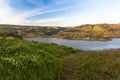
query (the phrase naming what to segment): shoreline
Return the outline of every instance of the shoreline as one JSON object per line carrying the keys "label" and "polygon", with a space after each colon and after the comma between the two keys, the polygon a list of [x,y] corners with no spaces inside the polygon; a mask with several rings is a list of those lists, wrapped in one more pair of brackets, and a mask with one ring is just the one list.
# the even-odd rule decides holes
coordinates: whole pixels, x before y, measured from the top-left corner
{"label": "shoreline", "polygon": [[91,41],[99,41],[104,42],[113,40],[111,39],[113,38],[107,39],[99,39],[101,40],[97,39],[90,39],[92,40],[88,39],[70,39],[66,38],[56,37],[46,36],[48,37],[44,36],[45,37],[41,36],[25,36],[21,38],[55,38],[68,40],[78,40]]}
{"label": "shoreline", "polygon": [[[94,49],[92,49],[97,47],[94,46],[93,48],[87,48],[89,49],[85,48],[80,47],[82,46],[76,47],[71,45],[63,44],[61,42],[61,44],[53,42],[50,42],[50,43],[54,43],[58,45],[65,45],[65,46],[74,48],[78,49],[82,51],[96,51],[94,52],[98,51],[102,51],[115,50],[120,50],[120,47],[116,48],[112,47],[108,47],[101,49],[103,48]],[[44,40],[44,38],[48,39],[52,37],[43,37],[45,38],[42,37],[31,37],[27,38],[29,37],[24,37],[23,40],[32,41],[34,41],[34,38],[38,38],[38,40],[35,40],[38,42],[49,43],[49,42],[45,41],[45,42],[41,40],[43,38]],[[60,39],[60,40],[63,38],[53,38],[53,40]],[[102,43],[106,42],[105,43],[108,41],[98,41],[98,43],[104,42]],[[90,42],[91,44],[89,45],[93,45],[92,44],[91,42],[94,42],[94,41],[90,41]],[[89,41],[87,40],[80,40],[81,41]],[[64,40],[68,40],[69,39],[62,39]],[[41,41],[39,41],[39,38],[40,38]],[[79,40],[78,40],[77,40],[74,42],[79,41]],[[31,38],[30,40],[28,39]],[[113,39],[112,37],[111,40]],[[32,38],[33,38],[33,39],[32,40]],[[63,42],[64,42],[64,41],[63,40]],[[84,46],[84,45],[83,44],[83,46]]]}

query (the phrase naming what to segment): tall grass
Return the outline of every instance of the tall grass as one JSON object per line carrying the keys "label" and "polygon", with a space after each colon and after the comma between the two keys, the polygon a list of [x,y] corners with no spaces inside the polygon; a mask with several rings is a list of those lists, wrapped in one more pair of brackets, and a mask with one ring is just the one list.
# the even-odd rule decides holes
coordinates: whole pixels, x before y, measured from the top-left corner
{"label": "tall grass", "polygon": [[62,61],[59,57],[66,55],[70,53],[72,53],[72,51],[77,51],[73,49],[70,49],[64,46],[64,47],[59,46],[56,44],[50,44],[44,43],[32,42],[20,40],[14,39],[15,40],[0,39],[0,80],[60,80],[62,77],[63,67],[63,63]]}
{"label": "tall grass", "polygon": [[79,80],[120,80],[120,50],[108,50],[110,51],[105,51],[89,52],[84,52],[77,54],[72,58],[73,62],[75,62],[77,67],[76,73],[79,75]]}
{"label": "tall grass", "polygon": [[[76,79],[83,80],[120,80],[120,50],[99,51],[87,52],[85,51],[79,51],[78,49],[74,49],[70,47],[62,46],[64,45],[58,46],[57,44],[53,43],[50,44],[46,43],[40,43],[32,41],[33,42],[23,40],[15,39],[2,39],[1,37],[0,42],[0,80],[61,80],[66,77],[65,76],[73,74],[70,71],[74,72],[77,76],[77,78],[72,80],[78,80]],[[65,64],[63,59],[67,60],[69,62],[65,62],[67,63],[65,67],[64,64]],[[70,70],[67,72],[65,70],[66,68],[72,69],[74,70]],[[73,53],[77,53],[78,54],[73,54]],[[69,66],[73,66],[71,67],[69,68]],[[66,73],[70,73],[68,74],[64,74]],[[71,79],[71,76],[67,76],[70,77]]]}

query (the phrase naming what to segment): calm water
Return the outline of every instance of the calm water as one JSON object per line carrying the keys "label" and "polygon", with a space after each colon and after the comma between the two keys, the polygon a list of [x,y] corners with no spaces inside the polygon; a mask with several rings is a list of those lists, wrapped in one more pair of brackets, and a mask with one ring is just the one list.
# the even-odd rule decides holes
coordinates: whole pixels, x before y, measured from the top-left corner
{"label": "calm water", "polygon": [[26,40],[34,41],[43,42],[52,43],[56,43],[60,45],[64,45],[73,47],[74,48],[78,48],[82,50],[92,51],[97,50],[112,49],[116,49],[120,48],[120,38],[114,38],[110,41],[103,42],[99,41],[91,41],[77,40],[69,40],[65,39],[53,38],[23,38]]}

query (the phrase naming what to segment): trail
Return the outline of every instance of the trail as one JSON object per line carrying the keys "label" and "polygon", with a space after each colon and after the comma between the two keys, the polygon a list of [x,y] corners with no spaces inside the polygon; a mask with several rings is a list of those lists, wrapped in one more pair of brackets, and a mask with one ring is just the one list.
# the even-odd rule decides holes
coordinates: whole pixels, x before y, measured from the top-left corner
{"label": "trail", "polygon": [[78,77],[77,70],[76,59],[74,57],[77,55],[74,54],[64,57],[64,69],[65,73],[64,80],[79,80],[79,75]]}

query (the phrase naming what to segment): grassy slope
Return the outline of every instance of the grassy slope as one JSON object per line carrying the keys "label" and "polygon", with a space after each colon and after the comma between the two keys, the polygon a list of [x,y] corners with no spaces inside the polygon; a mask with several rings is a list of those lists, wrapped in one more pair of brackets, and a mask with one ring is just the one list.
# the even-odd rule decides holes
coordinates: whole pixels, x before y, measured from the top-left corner
{"label": "grassy slope", "polygon": [[59,46],[55,44],[52,43],[52,44],[43,43],[33,42],[18,40],[12,40],[0,39],[0,80],[120,80],[120,50],[99,51],[95,52],[86,52],[77,50],[70,47],[63,46]]}
{"label": "grassy slope", "polygon": [[77,54],[72,55],[65,57],[65,59],[64,60],[66,65],[65,70],[66,70],[65,73],[66,74],[65,77],[66,77],[65,80],[120,80],[120,50],[108,50],[110,51],[105,51],[89,52],[81,52]]}
{"label": "grassy slope", "polygon": [[12,40],[0,39],[0,80],[57,80],[61,79],[62,75],[63,67],[63,63],[60,57],[65,56],[65,55],[70,54],[77,51],[77,50],[70,47],[68,48],[64,46],[59,46],[55,44],[51,44],[43,43],[33,42],[18,40]]}

